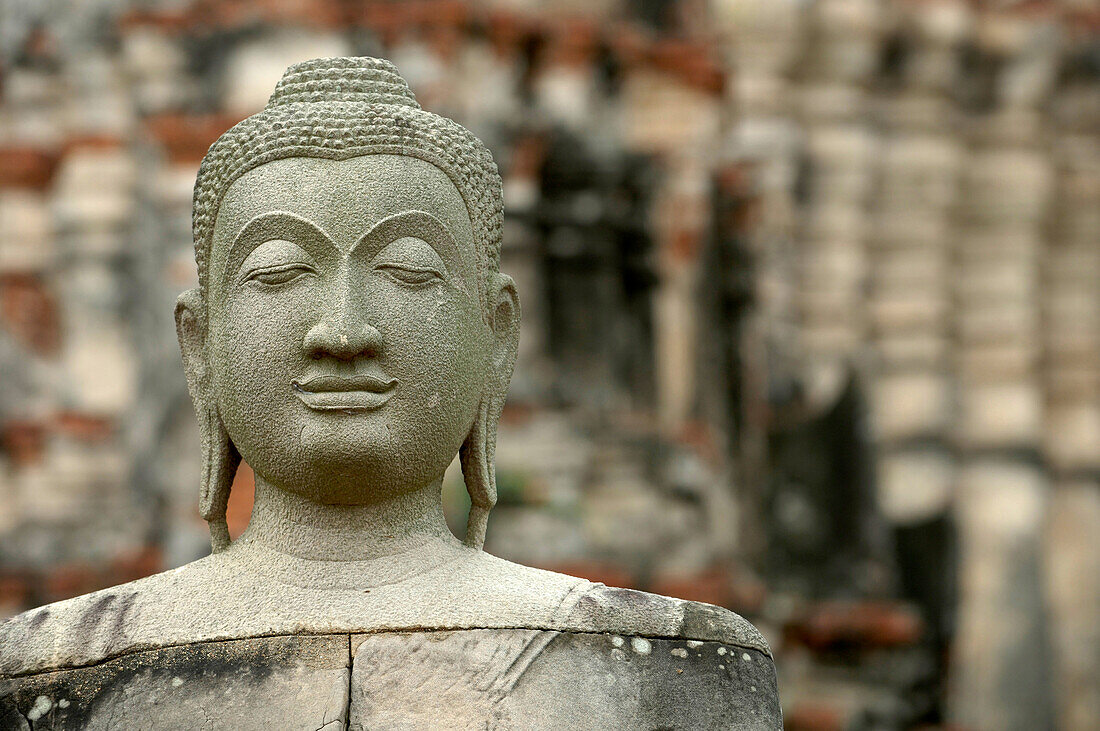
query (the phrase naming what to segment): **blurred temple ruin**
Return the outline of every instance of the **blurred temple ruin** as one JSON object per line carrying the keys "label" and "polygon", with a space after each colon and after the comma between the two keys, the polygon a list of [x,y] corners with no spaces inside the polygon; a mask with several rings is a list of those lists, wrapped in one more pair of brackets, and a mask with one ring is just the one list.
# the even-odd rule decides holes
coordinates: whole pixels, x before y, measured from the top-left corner
{"label": "blurred temple ruin", "polygon": [[[316,56],[377,55],[394,61],[425,108],[460,120],[492,148],[505,181],[506,225],[502,268],[516,279],[524,310],[521,352],[497,451],[500,497],[486,548],[504,557],[601,581],[721,604],[746,615],[764,631],[776,655],[788,729],[1092,729],[1100,727],[1100,8],[1094,0],[530,0],[393,2],[337,0],[2,0],[0,21],[0,616],[183,564],[209,550],[197,509],[200,451],[171,321],[175,296],[196,281],[189,221],[197,163],[219,133],[260,108],[286,66]],[[229,511],[234,536],[248,523],[251,475],[241,470]],[[462,525],[465,494],[453,468],[444,485],[449,520]]]}

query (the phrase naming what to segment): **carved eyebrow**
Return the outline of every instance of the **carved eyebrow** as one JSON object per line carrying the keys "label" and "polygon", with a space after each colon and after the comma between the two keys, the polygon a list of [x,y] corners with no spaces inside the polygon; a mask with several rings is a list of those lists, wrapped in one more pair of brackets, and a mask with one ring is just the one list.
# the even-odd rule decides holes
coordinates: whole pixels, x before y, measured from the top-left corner
{"label": "carved eyebrow", "polygon": [[456,284],[468,294],[472,294],[467,283],[473,276],[469,262],[462,254],[445,224],[432,214],[419,210],[411,210],[394,214],[379,221],[358,239],[351,249],[352,255],[361,248],[365,248],[370,256],[375,255],[390,243],[402,237],[411,236],[422,239],[434,248],[457,280]]}
{"label": "carved eyebrow", "polygon": [[234,238],[227,256],[223,278],[236,274],[251,251],[264,242],[276,239],[287,240],[302,247],[305,251],[315,257],[338,256],[339,250],[323,231],[315,224],[299,215],[284,211],[273,211],[260,214],[251,219]]}

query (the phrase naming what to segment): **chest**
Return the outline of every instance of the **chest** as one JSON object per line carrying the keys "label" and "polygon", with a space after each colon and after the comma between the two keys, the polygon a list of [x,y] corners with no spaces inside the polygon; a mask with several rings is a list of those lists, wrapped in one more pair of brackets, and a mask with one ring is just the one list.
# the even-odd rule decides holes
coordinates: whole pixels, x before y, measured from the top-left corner
{"label": "chest", "polygon": [[0,694],[10,719],[34,729],[195,728],[340,730],[344,729],[461,729],[778,728],[779,720],[771,661],[761,653],[718,643],[520,629],[279,636],[193,644],[135,653],[83,668],[52,672],[10,681]]}

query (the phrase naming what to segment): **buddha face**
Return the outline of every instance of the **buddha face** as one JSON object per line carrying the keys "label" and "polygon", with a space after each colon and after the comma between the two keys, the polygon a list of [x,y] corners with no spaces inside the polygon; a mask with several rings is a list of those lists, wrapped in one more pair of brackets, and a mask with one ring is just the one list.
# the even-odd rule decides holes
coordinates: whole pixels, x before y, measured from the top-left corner
{"label": "buddha face", "polygon": [[393,155],[371,155],[340,161],[310,158],[283,159],[259,166],[232,183],[219,208],[210,252],[204,348],[184,346],[185,359],[203,357],[207,398],[214,400],[230,439],[253,469],[269,483],[327,504],[365,504],[428,486],[440,477],[471,430],[482,399],[506,388],[493,374],[515,345],[518,312],[511,282],[502,275],[487,296],[496,326],[488,325],[479,295],[477,252],[471,223],[460,192],[441,170],[416,158]]}

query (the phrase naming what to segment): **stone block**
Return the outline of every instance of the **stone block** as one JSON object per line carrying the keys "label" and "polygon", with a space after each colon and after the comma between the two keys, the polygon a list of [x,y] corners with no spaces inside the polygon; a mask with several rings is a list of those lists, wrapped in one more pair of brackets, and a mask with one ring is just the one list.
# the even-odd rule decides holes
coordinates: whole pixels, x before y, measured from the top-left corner
{"label": "stone block", "polygon": [[1100,400],[1050,404],[1047,408],[1044,427],[1044,451],[1053,466],[1062,470],[1088,470],[1100,467]]}
{"label": "stone block", "polygon": [[942,329],[948,311],[948,299],[945,294],[928,292],[914,294],[894,289],[887,292],[878,293],[869,303],[868,314],[871,325],[876,332],[892,334],[922,332],[936,332]]}
{"label": "stone block", "polygon": [[779,729],[781,725],[772,664],[758,652],[722,643],[531,630],[472,630],[455,632],[393,633],[353,636],[349,729],[541,729],[585,728],[590,729],[656,728],[679,729]]}
{"label": "stone block", "polygon": [[902,373],[880,376],[874,380],[870,394],[872,432],[877,440],[886,442],[941,433],[948,423],[950,417],[951,397],[950,383],[943,373],[926,372],[922,373]]}
{"label": "stone block", "polygon": [[0,179],[0,188],[29,188],[35,190],[46,189],[51,183],[57,167],[58,157],[52,151],[42,148],[30,146],[9,146],[0,148],[0,167],[5,173]]}
{"label": "stone block", "polygon": [[946,451],[933,449],[916,449],[899,451],[888,450],[878,458],[876,467],[878,504],[887,519],[896,525],[907,525],[921,522],[942,514],[950,508],[954,492],[955,471],[953,458]]}
{"label": "stone block", "polygon": [[303,59],[344,56],[349,51],[347,39],[336,33],[301,31],[288,30],[270,32],[252,41],[239,44],[232,49],[224,70],[222,106],[229,114],[239,118],[256,112],[264,107],[272,89],[289,65]]}
{"label": "stone block", "polygon": [[151,729],[210,728],[266,731],[272,728],[335,731],[346,727],[350,656],[347,635],[287,636],[195,644],[134,653],[87,667],[1,681],[0,694],[9,704],[7,712],[13,719],[12,709],[41,731],[81,728],[91,731],[133,727]]}
{"label": "stone block", "polygon": [[1044,614],[1041,537],[1049,487],[1040,468],[1014,461],[989,458],[968,460],[960,468],[956,502],[961,548],[959,625],[955,637],[950,686],[949,717],[956,722],[979,728],[1051,728],[1053,724],[1053,687]]}
{"label": "stone block", "polygon": [[949,343],[946,337],[930,327],[927,332],[904,333],[898,334],[889,332],[876,334],[873,344],[880,369],[886,372],[906,370],[940,371],[946,366],[949,348]]}
{"label": "stone block", "polygon": [[1042,434],[1043,420],[1043,402],[1041,390],[1035,385],[1026,382],[1008,383],[971,384],[961,388],[958,396],[959,404],[956,432],[959,440],[964,444],[973,447],[1016,447],[1037,446]]}
{"label": "stone block", "polygon": [[1095,620],[1100,611],[1100,554],[1096,550],[1096,536],[1100,534],[1100,483],[1084,480],[1056,484],[1051,495],[1050,511],[1045,532],[1045,564],[1048,595],[1050,599],[1052,638],[1054,645],[1053,673],[1055,681],[1059,726],[1068,729],[1088,729],[1100,716],[1100,685],[1095,681],[1100,675],[1100,628]]}

